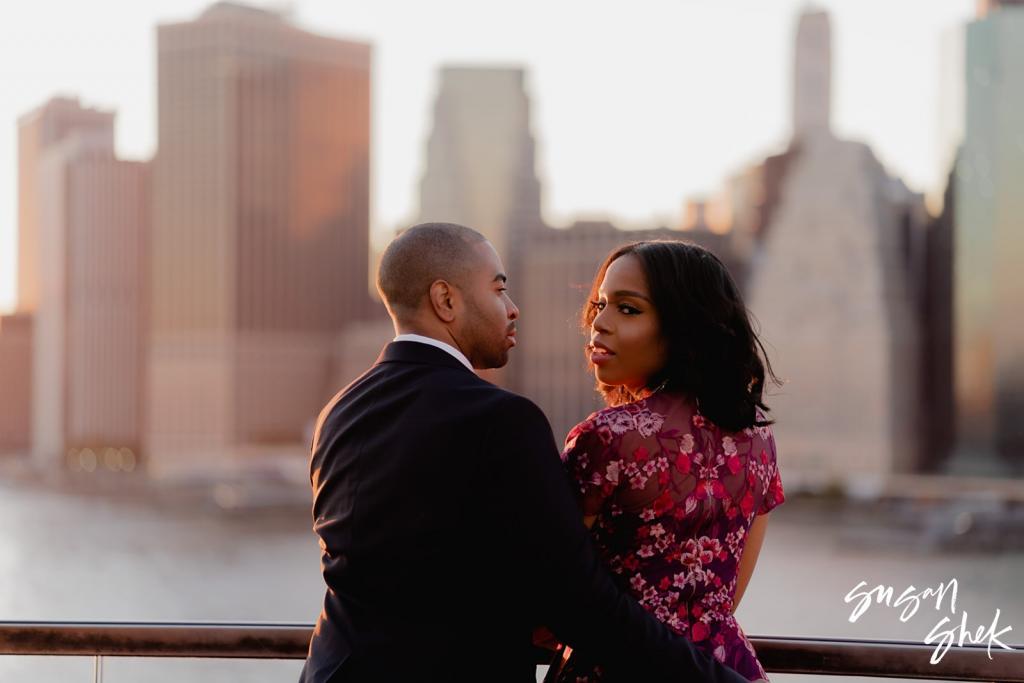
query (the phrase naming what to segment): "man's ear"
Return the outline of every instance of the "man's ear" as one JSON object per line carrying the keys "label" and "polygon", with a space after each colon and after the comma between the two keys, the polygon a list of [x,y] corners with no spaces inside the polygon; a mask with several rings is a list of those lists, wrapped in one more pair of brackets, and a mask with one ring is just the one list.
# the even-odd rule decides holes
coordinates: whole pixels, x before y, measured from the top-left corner
{"label": "man's ear", "polygon": [[454,321],[462,306],[461,294],[457,288],[445,280],[437,280],[430,285],[429,298],[431,306],[436,316],[444,323],[450,323]]}

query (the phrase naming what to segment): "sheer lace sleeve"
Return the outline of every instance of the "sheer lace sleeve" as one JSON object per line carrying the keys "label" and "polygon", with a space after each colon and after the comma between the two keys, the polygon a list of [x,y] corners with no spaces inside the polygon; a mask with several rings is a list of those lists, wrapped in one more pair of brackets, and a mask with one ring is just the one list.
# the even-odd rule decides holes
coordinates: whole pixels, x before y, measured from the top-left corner
{"label": "sheer lace sleeve", "polygon": [[623,464],[614,445],[614,435],[608,425],[600,424],[593,414],[574,428],[567,437],[562,455],[563,462],[576,489],[583,515],[588,516],[597,514],[609,497],[613,494],[620,484],[620,473]]}
{"label": "sheer lace sleeve", "polygon": [[762,433],[763,446],[759,454],[760,463],[761,467],[757,468],[760,480],[762,496],[757,511],[757,515],[766,514],[785,501],[785,497],[778,466],[775,440],[770,428],[766,426],[757,429]]}

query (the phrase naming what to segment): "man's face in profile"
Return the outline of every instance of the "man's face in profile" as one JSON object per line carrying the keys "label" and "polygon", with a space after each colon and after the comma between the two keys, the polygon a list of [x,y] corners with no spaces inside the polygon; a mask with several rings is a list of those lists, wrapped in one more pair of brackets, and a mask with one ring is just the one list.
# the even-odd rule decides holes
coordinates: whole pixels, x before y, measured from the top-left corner
{"label": "man's face in profile", "polygon": [[499,368],[507,364],[509,351],[515,344],[515,321],[519,314],[518,309],[507,294],[505,270],[498,254],[489,242],[483,241],[473,247],[477,258],[463,287],[466,305],[465,318],[462,328],[463,350],[475,369]]}

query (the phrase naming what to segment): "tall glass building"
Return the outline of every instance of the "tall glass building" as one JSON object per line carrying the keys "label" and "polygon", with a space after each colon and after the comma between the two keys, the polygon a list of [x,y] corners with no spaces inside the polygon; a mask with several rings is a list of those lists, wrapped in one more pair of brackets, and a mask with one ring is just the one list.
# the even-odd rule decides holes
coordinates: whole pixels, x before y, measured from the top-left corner
{"label": "tall glass building", "polygon": [[1024,321],[1024,191],[1024,2],[990,2],[981,3],[978,18],[968,25],[966,37],[966,101],[964,143],[957,167],[954,281],[954,348],[958,459],[976,470],[1008,465],[1017,470],[1024,466]]}

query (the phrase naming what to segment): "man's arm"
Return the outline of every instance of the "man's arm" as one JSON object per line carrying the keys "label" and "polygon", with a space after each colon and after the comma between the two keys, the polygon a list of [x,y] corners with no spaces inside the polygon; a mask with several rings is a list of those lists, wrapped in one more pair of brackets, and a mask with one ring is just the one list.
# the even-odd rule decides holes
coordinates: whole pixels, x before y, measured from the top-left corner
{"label": "man's arm", "polygon": [[704,653],[642,609],[632,597],[619,590],[597,556],[576,505],[547,420],[536,406],[526,399],[510,396],[503,404],[492,439],[496,488],[489,499],[497,506],[496,519],[503,525],[512,552],[516,554],[529,586],[534,589],[542,619],[561,641],[602,661],[609,674],[645,681],[706,681],[718,683],[747,683],[746,679]]}

